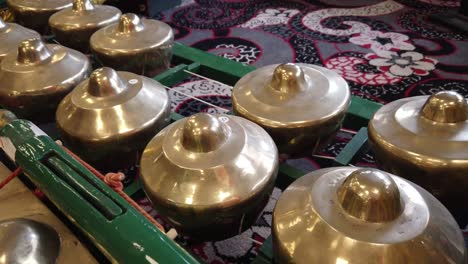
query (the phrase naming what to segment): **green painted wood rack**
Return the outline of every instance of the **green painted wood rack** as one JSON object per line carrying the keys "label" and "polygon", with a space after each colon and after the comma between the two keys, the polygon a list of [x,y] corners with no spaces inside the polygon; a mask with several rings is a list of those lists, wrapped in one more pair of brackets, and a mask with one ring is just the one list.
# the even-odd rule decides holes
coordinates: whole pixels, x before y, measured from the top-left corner
{"label": "green painted wood rack", "polygon": [[[24,120],[18,120],[0,130],[0,136],[9,137],[16,148],[16,163],[26,172],[26,176],[43,191],[52,202],[84,233],[96,243],[99,248],[103,248],[107,257],[116,255],[121,263],[147,263],[147,256],[137,248],[130,246],[126,251],[122,248],[131,244],[133,238],[153,247],[148,249],[156,263],[198,263],[196,259],[154,227],[150,227],[144,217],[134,213],[130,205],[121,199],[107,186],[101,182],[92,179],[91,173],[65,152],[48,136],[35,133],[32,124]],[[154,78],[166,86],[171,87],[189,77],[192,72],[232,86],[243,76],[256,68],[239,63],[180,44],[176,43],[173,50],[172,68]],[[360,131],[335,159],[335,165],[347,165],[361,152],[365,149],[367,138],[367,132],[366,127],[369,120],[382,105],[357,97],[352,97],[352,102],[345,120],[344,127]],[[77,184],[86,184],[91,183],[95,188],[96,195],[111,198],[108,202],[113,208],[98,208],[105,213],[104,217],[97,212],[91,214],[81,203],[86,203],[86,199],[91,199],[95,203],[100,204],[96,199],[87,193],[83,193],[84,189],[76,189],[70,188],[70,183]],[[284,189],[295,180],[306,173],[286,164],[282,164],[276,184],[279,189]],[[263,243],[258,255],[252,263],[272,263],[271,237]],[[141,192],[141,184],[137,179],[123,190],[131,197]],[[128,231],[128,237],[121,234],[110,233],[112,228]],[[182,118],[178,113],[172,113],[173,121]],[[112,224],[113,220],[128,215],[125,221],[121,220]],[[52,138],[56,136],[44,128]],[[81,221],[86,217],[90,217],[90,221]]]}

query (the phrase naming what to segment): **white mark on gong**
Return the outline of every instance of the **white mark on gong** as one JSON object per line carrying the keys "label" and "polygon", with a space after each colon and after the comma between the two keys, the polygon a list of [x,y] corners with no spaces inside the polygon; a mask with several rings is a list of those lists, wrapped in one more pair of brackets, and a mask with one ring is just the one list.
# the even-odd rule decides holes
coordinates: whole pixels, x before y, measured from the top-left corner
{"label": "white mark on gong", "polygon": [[229,118],[224,116],[220,117],[219,116],[219,120],[224,123],[227,123],[229,120]]}

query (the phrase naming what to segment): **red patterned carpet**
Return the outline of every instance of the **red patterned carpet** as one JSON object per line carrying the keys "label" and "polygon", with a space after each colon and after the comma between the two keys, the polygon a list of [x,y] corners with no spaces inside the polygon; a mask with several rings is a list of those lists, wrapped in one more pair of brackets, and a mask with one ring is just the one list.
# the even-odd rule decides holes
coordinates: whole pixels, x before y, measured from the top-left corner
{"label": "red patterned carpet", "polygon": [[[196,0],[160,14],[156,18],[166,21],[176,30],[177,41],[240,62],[258,66],[286,62],[304,62],[323,66],[339,72],[348,82],[354,95],[385,103],[407,96],[426,95],[442,90],[454,90],[468,96],[468,36],[431,22],[428,15],[441,13],[449,16],[459,6],[459,1],[427,0],[401,0],[397,1],[365,0],[350,1],[330,0],[286,1],[245,0]],[[212,243],[195,243],[179,238],[180,242],[207,263],[249,263],[257,253],[259,246],[270,234],[271,216],[276,199],[281,194],[278,188],[265,211],[255,226],[244,233],[229,240]],[[227,108],[231,107],[231,87],[195,78],[191,78],[177,86],[176,90],[195,96],[215,105]],[[342,132],[334,142],[320,153],[323,158],[311,157],[287,162],[306,171],[331,165],[329,158],[335,157],[353,135]],[[220,112],[219,108],[214,108],[171,91],[172,109],[186,116],[196,112]],[[363,166],[373,166],[372,153],[363,156],[357,164]],[[468,224],[468,214],[465,210],[456,217],[462,227]],[[152,209],[147,200],[141,200],[148,211]]]}

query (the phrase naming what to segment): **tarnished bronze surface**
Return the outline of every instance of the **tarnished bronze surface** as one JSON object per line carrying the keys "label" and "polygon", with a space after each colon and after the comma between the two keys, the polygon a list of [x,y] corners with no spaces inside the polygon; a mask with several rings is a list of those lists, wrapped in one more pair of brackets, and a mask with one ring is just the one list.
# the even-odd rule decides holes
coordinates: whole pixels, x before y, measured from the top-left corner
{"label": "tarnished bronze surface", "polygon": [[62,139],[67,146],[82,158],[99,168],[110,170],[120,169],[135,164],[139,152],[142,151],[151,138],[169,123],[170,106],[168,94],[164,87],[153,79],[127,72],[117,72],[109,68],[104,67],[94,71],[89,79],[77,86],[60,104],[57,110],[56,117],[57,123]]}
{"label": "tarnished bronze surface", "polygon": [[93,5],[90,0],[73,0],[73,7],[65,9],[54,14],[50,17],[49,22],[51,29],[54,34],[57,41],[62,45],[84,52],[89,52],[89,40],[92,34],[101,28],[117,22],[121,14],[120,10],[114,7],[105,5]]}
{"label": "tarnished bronze surface", "polygon": [[[39,200],[35,196],[18,178],[14,179],[0,191],[0,222],[6,221],[16,218],[21,218],[33,220],[51,226],[59,235],[61,242],[59,254],[56,263],[59,264],[91,264],[98,263],[90,253],[83,245],[78,238],[74,236],[72,232]],[[0,264],[9,263],[15,263],[7,260],[9,260],[6,255],[4,260],[2,251],[6,246],[11,247],[14,235],[8,235],[7,239],[10,243],[4,244],[2,234],[0,234]],[[0,181],[6,178],[11,172],[0,162]],[[54,244],[48,243],[46,250],[53,249]],[[16,263],[46,263],[41,261],[35,262],[21,262]],[[43,245],[36,245],[39,249]],[[19,241],[19,236],[16,241]]]}
{"label": "tarnished bronze surface", "polygon": [[0,264],[25,263],[55,264],[60,251],[60,238],[55,230],[51,227],[40,222],[26,219],[16,218],[4,221],[0,221]]}
{"label": "tarnished bronze surface", "polygon": [[10,51],[0,63],[0,104],[15,113],[18,117],[28,119],[37,122],[53,120],[54,113],[61,99],[79,83],[88,77],[91,70],[91,66],[87,57],[81,53],[59,45],[47,45],[39,39],[30,39],[21,42],[16,50]]}
{"label": "tarnished bronze surface", "polygon": [[173,123],[158,134],[146,147],[141,160],[141,177],[145,192],[152,202],[156,210],[181,232],[198,240],[218,240],[239,234],[253,224],[268,201],[274,185],[278,168],[278,158],[277,149],[269,135],[260,126],[240,117],[200,113]]}
{"label": "tarnished bronze surface", "polygon": [[42,34],[48,34],[48,21],[51,15],[58,11],[72,6],[72,0],[5,0],[10,10],[13,12],[16,22],[28,28],[33,29]]}
{"label": "tarnished bronze surface", "polygon": [[346,112],[350,104],[350,91],[345,80],[336,73],[321,67],[305,64],[290,64],[272,65],[261,68],[248,74],[238,81],[233,90],[232,96],[234,112],[238,115],[244,117],[262,126],[271,135],[278,147],[280,154],[289,154],[295,156],[312,153],[328,142],[340,128]]}
{"label": "tarnished bronze surface", "polygon": [[6,23],[1,17],[0,20],[0,63],[6,54],[12,50],[16,50],[21,41],[31,38],[40,38],[40,35],[36,32],[32,30],[23,27],[17,24],[11,23]]}
{"label": "tarnished bronze surface", "polygon": [[279,199],[274,210],[272,230],[273,242],[273,252],[277,263],[363,264],[384,263],[409,263],[442,264],[446,263],[463,264],[467,255],[462,233],[447,209],[429,193],[415,184],[396,176],[376,169],[349,167],[336,167],[323,169],[312,172],[297,180],[286,189]]}
{"label": "tarnished bronze surface", "polygon": [[468,196],[468,103],[461,95],[454,92],[443,91],[431,96],[421,96],[402,99],[383,106],[374,116],[369,124],[369,139],[375,154],[377,164],[382,169],[398,175],[418,184],[436,196],[457,218],[458,214],[468,214],[466,203]]}
{"label": "tarnished bronze surface", "polygon": [[172,56],[172,48],[174,40],[174,35],[170,26],[160,21],[149,19],[140,19],[136,14],[125,14],[120,17],[119,23],[111,25],[99,30],[91,37],[90,41],[91,49],[103,66],[107,66],[118,70],[127,71],[146,76],[153,77],[159,73],[168,69]]}

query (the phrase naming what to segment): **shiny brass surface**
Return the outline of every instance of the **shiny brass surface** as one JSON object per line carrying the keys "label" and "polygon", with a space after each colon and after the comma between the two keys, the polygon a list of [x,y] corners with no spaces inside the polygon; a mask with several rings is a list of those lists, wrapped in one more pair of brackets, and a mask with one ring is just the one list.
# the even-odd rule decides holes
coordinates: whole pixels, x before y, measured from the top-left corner
{"label": "shiny brass surface", "polygon": [[21,263],[30,263],[55,264],[60,251],[60,239],[57,233],[52,227],[36,221],[25,219],[13,219],[5,221],[0,221],[0,264]]}
{"label": "shiny brass surface", "polygon": [[90,40],[91,50],[103,66],[107,66],[118,70],[127,71],[146,76],[153,77],[169,68],[170,63],[172,56],[172,48],[174,40],[174,35],[170,26],[160,21],[149,19],[140,19],[137,15],[129,13],[121,16],[119,22],[99,30],[93,34]]}
{"label": "shiny brass surface", "polygon": [[[61,245],[58,254],[56,264],[93,264],[98,263],[91,254],[80,241],[67,227],[60,219],[56,216],[17,178],[15,178],[0,191],[0,222],[2,222],[17,218],[27,219],[36,221],[52,227],[59,234]],[[0,162],[0,181],[6,178],[11,172]],[[0,249],[0,263],[28,263],[48,263],[46,262],[14,262],[6,261],[7,257],[3,258],[3,254]],[[2,231],[0,231],[0,248],[4,249],[4,247],[9,247],[14,244],[4,244],[2,238]],[[48,242],[47,249],[53,249],[54,244]],[[12,235],[7,237],[8,241],[11,243],[14,236]],[[39,249],[45,245],[35,245]],[[21,237],[17,237],[17,241]]]}
{"label": "shiny brass surface", "polygon": [[462,234],[457,224],[446,208],[428,192],[413,183],[394,175],[375,169],[362,169],[354,167],[337,167],[323,169],[312,172],[297,180],[286,189],[279,199],[274,210],[272,230],[274,258],[279,263],[291,263],[352,264],[361,263],[365,264],[380,263],[432,263],[436,264],[451,263],[464,264],[467,254]]}
{"label": "shiny brass surface", "polygon": [[59,103],[65,95],[69,92],[79,83],[88,77],[91,70],[91,66],[87,57],[81,53],[58,45],[47,45],[39,39],[30,39],[21,42],[16,50],[10,51],[4,58],[0,64],[0,105],[9,110],[15,113],[18,117],[28,119],[36,122],[40,122],[53,117],[56,109]]}
{"label": "shiny brass surface", "polygon": [[278,147],[280,154],[287,154],[295,156],[313,153],[330,140],[340,128],[346,112],[350,104],[350,90],[345,80],[336,73],[327,69],[313,65],[288,63],[279,65],[272,65],[261,68],[248,74],[238,81],[233,90],[232,96],[234,112],[238,115],[244,117],[260,125],[271,135]]}
{"label": "shiny brass surface", "polygon": [[72,0],[5,0],[9,8],[13,13],[15,17],[15,21],[22,25],[26,27],[37,31],[42,34],[48,34],[48,21],[51,15],[58,11],[72,6]]}
{"label": "shiny brass surface", "polygon": [[73,7],[62,10],[52,15],[49,20],[50,27],[55,36],[56,40],[62,45],[84,52],[89,52],[89,40],[92,34],[101,28],[117,22],[121,14],[120,10],[114,7],[105,5],[95,5],[89,0],[73,0]]}
{"label": "shiny brass surface", "polygon": [[109,68],[104,67],[94,71],[89,79],[84,81],[73,90],[60,104],[57,110],[56,117],[57,125],[64,143],[83,159],[104,170],[112,170],[124,168],[135,163],[138,155],[155,134],[169,123],[170,106],[168,94],[164,87],[153,79],[127,72],[117,72]]}
{"label": "shiny brass surface", "polygon": [[412,181],[423,187],[434,195],[455,215],[461,212],[468,213],[464,202],[468,200],[468,151],[468,103],[462,96],[454,92],[445,91],[429,96],[421,96],[402,99],[383,106],[374,116],[369,124],[369,139],[374,152],[378,166],[383,169]]}
{"label": "shiny brass surface", "polygon": [[6,56],[8,52],[17,48],[21,41],[32,38],[40,38],[40,35],[36,32],[32,30],[23,27],[17,24],[11,23],[6,22],[0,18],[0,38],[1,42],[0,49],[0,63],[5,56]]}
{"label": "shiny brass surface", "polygon": [[260,126],[240,117],[200,113],[176,122],[161,131],[146,147],[141,160],[141,176],[144,189],[156,210],[163,216],[177,229],[184,234],[198,240],[218,240],[239,234],[253,224],[268,201],[274,185],[278,169],[278,156],[277,149],[269,135]]}
{"label": "shiny brass surface", "polygon": [[400,193],[398,187],[395,182],[389,174],[375,170],[359,170],[351,173],[337,190],[338,200],[342,207],[348,214],[364,221],[373,222],[382,222],[391,221],[397,218],[403,212],[403,206],[401,202]]}

